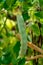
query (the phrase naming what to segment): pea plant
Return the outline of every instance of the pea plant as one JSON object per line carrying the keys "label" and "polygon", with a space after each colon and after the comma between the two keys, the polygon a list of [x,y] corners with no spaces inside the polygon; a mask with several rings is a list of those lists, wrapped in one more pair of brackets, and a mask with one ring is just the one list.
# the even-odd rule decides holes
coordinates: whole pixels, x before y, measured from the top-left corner
{"label": "pea plant", "polygon": [[0,65],[43,65],[43,0],[0,0]]}

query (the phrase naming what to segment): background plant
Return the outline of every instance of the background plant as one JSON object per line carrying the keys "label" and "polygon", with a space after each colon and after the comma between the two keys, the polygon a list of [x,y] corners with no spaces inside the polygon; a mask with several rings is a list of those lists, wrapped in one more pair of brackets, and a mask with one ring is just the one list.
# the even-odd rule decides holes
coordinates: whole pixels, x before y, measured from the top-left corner
{"label": "background plant", "polygon": [[43,0],[0,0],[0,65],[43,65]]}

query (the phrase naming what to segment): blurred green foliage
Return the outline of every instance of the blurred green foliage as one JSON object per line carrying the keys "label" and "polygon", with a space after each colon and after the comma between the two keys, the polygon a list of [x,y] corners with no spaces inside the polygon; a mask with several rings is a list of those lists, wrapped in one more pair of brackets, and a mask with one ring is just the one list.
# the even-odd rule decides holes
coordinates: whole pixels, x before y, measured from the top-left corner
{"label": "blurred green foliage", "polygon": [[[28,56],[29,57],[34,56],[35,53],[36,55],[39,54],[38,52],[34,53],[34,50],[31,49],[27,47],[27,49],[25,54],[26,55],[21,58],[19,58],[19,51],[20,53],[21,49],[22,46],[22,55],[24,51],[23,50],[26,50],[23,48],[26,48],[26,41],[25,43],[26,40],[31,42],[35,41],[35,42],[38,47],[38,40],[40,43],[39,37],[41,36],[42,37],[41,39],[42,43],[41,41],[41,47],[43,50],[43,0],[0,0],[0,65],[32,65],[35,63],[33,61],[35,60],[27,61],[26,61],[25,57]],[[43,58],[39,58],[38,60],[38,64],[36,65],[43,65]],[[16,35],[18,35],[16,34],[20,33],[21,39],[21,40],[18,39]],[[18,21],[17,19],[17,14],[20,14],[22,16],[18,16]],[[13,16],[13,15],[16,16],[16,18],[14,17]],[[26,34],[27,36],[25,39]],[[8,15],[9,13],[10,15],[11,16]],[[21,42],[22,39],[22,44]],[[25,27],[25,31],[24,29]],[[17,20],[14,20],[15,19]]]}

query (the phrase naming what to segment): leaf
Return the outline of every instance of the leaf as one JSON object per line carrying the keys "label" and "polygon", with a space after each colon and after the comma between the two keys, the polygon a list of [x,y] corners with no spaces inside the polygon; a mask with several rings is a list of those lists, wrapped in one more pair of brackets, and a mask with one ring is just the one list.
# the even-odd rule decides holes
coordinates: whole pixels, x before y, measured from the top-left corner
{"label": "leaf", "polygon": [[41,11],[39,11],[35,13],[36,17],[41,18],[43,18],[43,11],[39,12]]}
{"label": "leaf", "polygon": [[39,0],[41,6],[43,6],[43,0]]}
{"label": "leaf", "polygon": [[7,9],[11,9],[14,4],[15,4],[17,0],[5,0],[4,4],[3,5],[4,8]]}
{"label": "leaf", "polygon": [[41,34],[43,37],[43,23],[41,26]]}
{"label": "leaf", "polygon": [[12,58],[11,53],[9,53],[7,52],[6,54],[2,56],[1,60],[3,64],[9,64],[10,63]]}
{"label": "leaf", "polygon": [[3,5],[3,8],[8,9],[8,5],[6,4],[6,0]]}
{"label": "leaf", "polygon": [[1,3],[3,0],[0,0]]}
{"label": "leaf", "polygon": [[34,24],[33,24],[31,28],[32,28],[33,32],[36,36],[39,36],[40,35],[40,31],[38,25]]}
{"label": "leaf", "polygon": [[20,49],[19,56],[22,57],[26,54],[27,46],[27,37],[24,25],[24,21],[22,15],[20,14],[17,15],[17,20],[19,32],[21,37],[21,45]]}
{"label": "leaf", "polygon": [[2,64],[1,57],[0,58],[0,65]]}
{"label": "leaf", "polygon": [[24,20],[25,21],[30,18],[27,12],[26,13],[24,12],[22,13]]}
{"label": "leaf", "polygon": [[28,39],[31,43],[32,41],[30,34],[29,36],[28,34]]}
{"label": "leaf", "polygon": [[18,63],[18,65],[24,65],[25,63],[25,58],[24,58],[20,59],[20,61]]}
{"label": "leaf", "polygon": [[[22,7],[23,11],[27,12],[29,8],[29,4],[28,6],[27,2],[24,2]],[[24,4],[25,4],[25,5],[24,6]]]}
{"label": "leaf", "polygon": [[13,48],[13,50],[16,55],[16,58],[18,56],[20,48],[20,41],[17,41],[17,42]]}
{"label": "leaf", "polygon": [[12,60],[13,65],[18,65],[18,63],[21,59],[22,58],[17,58]]}
{"label": "leaf", "polygon": [[43,12],[43,0],[39,0],[41,9]]}
{"label": "leaf", "polygon": [[26,60],[25,58],[17,58],[12,60],[13,65],[24,65]]}
{"label": "leaf", "polygon": [[6,0],[6,4],[9,6],[10,4],[10,6],[14,4],[16,1],[17,0]]}

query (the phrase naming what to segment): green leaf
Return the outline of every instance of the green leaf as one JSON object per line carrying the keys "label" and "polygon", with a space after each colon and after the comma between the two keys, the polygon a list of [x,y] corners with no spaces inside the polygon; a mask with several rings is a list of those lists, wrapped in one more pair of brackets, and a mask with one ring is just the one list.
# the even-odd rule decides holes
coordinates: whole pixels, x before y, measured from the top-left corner
{"label": "green leaf", "polygon": [[43,23],[41,26],[41,34],[43,37]]}
{"label": "green leaf", "polygon": [[13,5],[14,3],[15,5],[16,0],[6,0],[6,4],[9,6]]}
{"label": "green leaf", "polygon": [[35,13],[36,17],[41,18],[43,18],[43,11],[39,11]]}
{"label": "green leaf", "polygon": [[40,7],[43,12],[43,0],[39,0],[40,4]]}
{"label": "green leaf", "polygon": [[16,55],[16,58],[19,54],[20,46],[20,41],[17,41],[17,42],[13,48],[13,50]]}
{"label": "green leaf", "polygon": [[2,61],[0,56],[0,65],[2,64]]}
{"label": "green leaf", "polygon": [[14,57],[12,61],[13,65],[18,65],[18,63],[21,59],[22,58],[17,58],[15,59]]}
{"label": "green leaf", "polygon": [[41,6],[43,6],[43,0],[39,0]]}
{"label": "green leaf", "polygon": [[30,18],[27,12],[23,12],[22,14],[25,22],[27,20]]}
{"label": "green leaf", "polygon": [[18,0],[5,0],[5,1],[3,5],[4,8],[7,9],[12,9],[12,7],[16,2]]}
{"label": "green leaf", "polygon": [[34,24],[33,24],[31,28],[32,28],[33,32],[36,36],[39,36],[40,35],[40,31],[38,25]]}
{"label": "green leaf", "polygon": [[[24,2],[22,7],[23,11],[27,12],[29,8],[29,5],[25,2]],[[25,4],[25,5],[24,6],[24,4]]]}
{"label": "green leaf", "polygon": [[8,5],[6,4],[6,0],[3,5],[3,8],[8,9]]}
{"label": "green leaf", "polygon": [[25,63],[25,58],[24,58],[20,59],[20,61],[18,63],[18,65],[24,65]]}
{"label": "green leaf", "polygon": [[19,32],[21,37],[21,45],[20,49],[19,56],[22,57],[26,54],[27,46],[27,37],[24,24],[24,20],[21,14],[18,14],[17,16],[17,20]]}
{"label": "green leaf", "polygon": [[28,39],[31,43],[32,41],[30,34],[29,36],[28,34]]}
{"label": "green leaf", "polygon": [[0,0],[0,4],[2,1],[4,0]]}
{"label": "green leaf", "polygon": [[12,65],[24,65],[26,60],[25,58],[15,58],[17,59],[13,59],[12,63],[14,64]]}
{"label": "green leaf", "polygon": [[11,53],[7,53],[9,52],[5,53],[2,57],[1,60],[3,64],[9,64],[10,63],[12,58]]}

